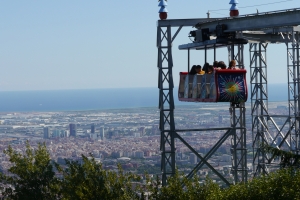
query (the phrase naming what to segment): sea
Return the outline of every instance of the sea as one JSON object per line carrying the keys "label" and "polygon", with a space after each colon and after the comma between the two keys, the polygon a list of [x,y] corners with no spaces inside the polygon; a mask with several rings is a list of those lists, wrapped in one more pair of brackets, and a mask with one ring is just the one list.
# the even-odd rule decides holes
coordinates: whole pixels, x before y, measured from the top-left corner
{"label": "sea", "polygon": [[[67,90],[24,91],[0,91],[0,112],[37,112],[72,111],[101,110],[106,109],[138,108],[139,107],[158,107],[159,88],[108,88],[106,89],[89,89]],[[269,84],[268,86],[269,102],[275,101],[273,102],[287,101],[288,97],[287,84]],[[174,87],[174,101],[175,105],[191,105],[192,103],[178,101],[177,94],[178,88]],[[248,102],[250,102],[250,95],[248,95]],[[250,94],[250,87],[248,87],[249,92]]]}

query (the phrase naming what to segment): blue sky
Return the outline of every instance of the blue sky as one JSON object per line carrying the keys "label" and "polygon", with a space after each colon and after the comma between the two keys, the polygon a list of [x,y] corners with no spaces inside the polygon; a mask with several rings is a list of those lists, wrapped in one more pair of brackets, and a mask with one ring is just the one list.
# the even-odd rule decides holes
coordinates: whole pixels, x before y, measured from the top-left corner
{"label": "blue sky", "polygon": [[[85,89],[98,88],[157,87],[157,73],[156,23],[158,19],[158,1],[152,1],[148,0],[136,1],[62,0],[40,1],[36,0],[16,1],[7,1],[1,0],[0,8],[0,91],[19,90]],[[211,17],[224,17],[228,16],[230,6],[228,0],[214,0],[210,1],[198,0],[190,0],[182,1],[168,0],[168,19],[193,18],[205,18],[208,10],[220,10],[211,12]],[[268,71],[269,83],[286,83],[286,47],[282,45],[270,45],[268,51]],[[239,0],[240,14],[256,13],[256,8],[261,12],[300,7],[299,0],[284,1],[258,0],[247,1]],[[173,43],[174,71],[174,81],[176,86],[178,81],[178,72],[187,70],[187,51],[178,51],[178,45],[189,43],[188,33],[193,28],[183,28]],[[204,64],[202,52],[192,51],[191,64]],[[245,46],[246,69],[249,69],[249,59],[248,46]],[[227,51],[220,51],[218,60],[226,60]],[[268,5],[261,4],[273,3]]]}

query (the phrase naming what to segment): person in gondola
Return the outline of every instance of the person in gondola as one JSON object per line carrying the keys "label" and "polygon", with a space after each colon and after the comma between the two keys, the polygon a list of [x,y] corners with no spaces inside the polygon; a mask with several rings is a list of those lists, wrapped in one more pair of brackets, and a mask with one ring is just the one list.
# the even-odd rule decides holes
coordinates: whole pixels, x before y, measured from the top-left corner
{"label": "person in gondola", "polygon": [[203,71],[201,65],[197,65],[196,68],[197,74],[203,75],[204,73],[205,75],[205,71]]}
{"label": "person in gondola", "polygon": [[229,64],[228,70],[229,69],[238,69],[240,68],[236,67],[236,61],[235,60],[231,60]]}
{"label": "person in gondola", "polygon": [[227,68],[226,64],[222,61],[221,60],[218,64],[218,67],[221,69],[226,69]]}
{"label": "person in gondola", "polygon": [[211,64],[210,66],[209,64],[207,72],[208,70],[208,72],[206,73],[211,74],[214,72],[214,68]]}
{"label": "person in gondola", "polygon": [[219,63],[218,61],[214,61],[213,66],[215,69],[218,68],[219,68],[219,65],[218,67]]}
{"label": "person in gondola", "polygon": [[189,73],[189,75],[193,75],[197,74],[196,65],[193,65]]}
{"label": "person in gondola", "polygon": [[204,73],[208,73],[208,69],[209,63],[205,63],[203,66],[202,70],[206,72]]}

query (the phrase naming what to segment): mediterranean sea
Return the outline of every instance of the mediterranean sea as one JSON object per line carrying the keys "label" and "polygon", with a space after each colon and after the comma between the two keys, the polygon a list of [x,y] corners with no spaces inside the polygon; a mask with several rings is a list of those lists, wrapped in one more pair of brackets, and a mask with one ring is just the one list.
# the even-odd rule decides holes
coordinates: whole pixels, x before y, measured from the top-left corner
{"label": "mediterranean sea", "polygon": [[[35,111],[39,112],[50,111],[73,111],[94,110],[127,108],[148,107],[158,107],[158,100],[159,92],[158,88],[125,88],[119,89],[114,88],[110,89],[91,89],[69,90],[57,90],[35,91],[0,91],[0,97],[1,101],[0,108],[0,112],[31,112]],[[268,87],[269,101],[287,101],[287,84],[270,84]],[[174,88],[174,99],[175,105],[190,105],[194,103],[179,102],[177,96],[177,88]],[[249,93],[247,102],[251,102],[250,95],[250,88],[247,89]]]}

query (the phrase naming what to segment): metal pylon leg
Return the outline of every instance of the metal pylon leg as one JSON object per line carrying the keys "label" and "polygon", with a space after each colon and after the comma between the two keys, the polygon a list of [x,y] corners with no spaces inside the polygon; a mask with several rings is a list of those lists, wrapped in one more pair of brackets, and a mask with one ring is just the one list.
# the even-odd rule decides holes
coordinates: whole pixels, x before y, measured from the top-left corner
{"label": "metal pylon leg", "polygon": [[300,83],[299,52],[299,48],[300,36],[298,31],[292,31],[289,37],[289,41],[286,43],[287,47],[287,55],[288,59],[287,60],[288,82],[288,92],[289,112],[290,120],[289,124],[290,136],[290,150],[299,155],[300,147],[299,143],[300,129],[300,92]]}
{"label": "metal pylon leg", "polygon": [[161,154],[161,161],[162,183],[165,186],[167,182],[167,177],[175,174],[175,133],[174,112],[173,85],[172,66],[173,68],[172,53],[172,48],[171,27],[157,27],[157,37],[158,59],[158,68],[159,72],[158,77],[159,99],[160,119],[160,124],[159,126],[161,134],[160,146]]}
{"label": "metal pylon leg", "polygon": [[266,56],[267,48],[268,44],[260,43],[251,43],[249,47],[250,55],[250,69],[251,99],[251,108],[252,122],[253,160],[253,166],[254,176],[257,176],[261,174],[267,174],[269,170],[268,169],[266,164],[268,159],[267,155],[262,148],[262,144],[269,144],[269,140],[266,133],[268,128],[268,118],[267,120],[268,112],[268,99],[267,76],[267,63]]}
{"label": "metal pylon leg", "polygon": [[[233,128],[232,135],[231,143],[232,165],[232,172],[234,179],[234,183],[247,182],[248,169],[247,168],[247,158],[246,135],[246,127],[245,114],[246,112],[245,103],[241,103],[237,104],[231,103],[229,110],[231,115],[231,127]],[[236,60],[236,66],[244,70],[244,44],[239,44],[237,45],[232,45],[228,46],[228,57],[229,61],[232,60]]]}
{"label": "metal pylon leg", "polygon": [[231,121],[231,125],[233,129],[232,134],[231,144],[232,164],[232,169],[231,171],[233,175],[234,179],[234,183],[245,182],[247,182],[248,169],[247,168],[247,157],[246,136],[246,131],[245,112],[246,108],[245,107],[245,103],[241,103],[237,104],[232,103],[230,107]]}

